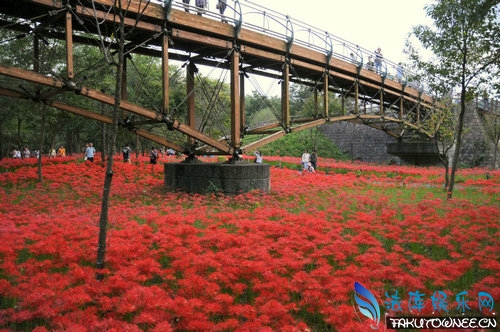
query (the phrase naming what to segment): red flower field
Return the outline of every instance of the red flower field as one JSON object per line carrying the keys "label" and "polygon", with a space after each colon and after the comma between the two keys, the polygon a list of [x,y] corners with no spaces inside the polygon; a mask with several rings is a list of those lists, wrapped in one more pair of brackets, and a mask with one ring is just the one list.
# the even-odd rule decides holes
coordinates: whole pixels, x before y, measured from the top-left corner
{"label": "red flower field", "polygon": [[[456,294],[467,290],[469,316],[490,316],[498,313],[500,298],[500,172],[475,169],[459,171],[453,199],[447,201],[442,190],[442,169],[395,166],[379,166],[320,159],[319,173],[302,175],[295,169],[271,167],[271,193],[254,192],[231,196],[210,193],[193,195],[163,192],[162,164],[175,159],[163,159],[153,173],[146,158],[128,164],[116,159],[111,197],[105,277],[98,281],[95,276],[98,225],[105,168],[98,161],[84,163],[81,158],[67,157],[43,160],[44,182],[38,182],[36,160],[1,160],[0,166],[0,331],[370,331],[371,320],[360,314],[354,299],[353,282],[361,283],[374,294],[384,315],[392,312],[384,303],[396,290],[401,298],[402,315],[435,315],[430,297],[438,290],[447,294],[449,315],[457,315]],[[496,302],[493,311],[479,308],[477,292],[488,292]],[[424,307],[410,312],[410,291],[424,293]],[[267,157],[265,163],[299,165],[299,158]]]}

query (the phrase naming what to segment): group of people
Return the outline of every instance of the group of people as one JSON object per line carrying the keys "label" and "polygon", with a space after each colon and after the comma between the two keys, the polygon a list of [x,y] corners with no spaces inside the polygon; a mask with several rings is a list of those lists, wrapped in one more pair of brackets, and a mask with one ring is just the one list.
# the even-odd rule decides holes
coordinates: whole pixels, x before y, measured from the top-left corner
{"label": "group of people", "polygon": [[381,73],[382,71],[383,55],[380,47],[374,51],[374,55],[370,55],[368,58],[367,67],[370,70],[374,70],[378,73]]}
{"label": "group of people", "polygon": [[34,157],[36,156],[38,158],[39,155],[38,150],[35,150],[33,155],[31,154],[30,150],[26,147],[22,150],[18,150],[15,148],[14,148],[10,151],[10,155],[12,158],[21,159],[25,159],[29,158],[33,156]]}
{"label": "group of people", "polygon": [[318,159],[317,155],[316,150],[314,150],[309,154],[308,150],[306,148],[303,153],[301,158],[302,170],[304,172],[312,173],[316,173]]}
{"label": "group of people", "polygon": [[[21,150],[17,150],[16,148],[11,149],[10,152],[10,157],[14,158],[25,159],[32,157],[34,157],[39,158],[40,154],[40,150],[36,149],[32,151],[29,150],[27,146]],[[57,156],[60,157],[65,157],[66,155],[66,151],[65,147],[61,145],[57,150],[53,148],[51,149],[47,155],[49,158],[53,158]]]}
{"label": "group of people", "polygon": [[[197,14],[201,16],[207,9],[208,11],[208,0],[195,0],[195,5],[197,8]],[[217,0],[216,8],[219,12],[222,18],[222,22],[228,23],[224,17],[224,13],[226,9],[227,5],[227,0]],[[182,1],[184,5],[184,10],[189,13],[189,8],[191,0],[182,0]]]}
{"label": "group of people", "polygon": [[[367,69],[374,71],[380,74],[382,74],[383,70],[383,62],[384,58],[380,47],[374,51],[374,55],[370,55],[368,58],[367,65]],[[404,71],[402,63],[400,62],[397,66],[395,70],[395,77],[397,81],[402,82],[403,80]],[[353,55],[351,52],[351,57],[353,57]]]}

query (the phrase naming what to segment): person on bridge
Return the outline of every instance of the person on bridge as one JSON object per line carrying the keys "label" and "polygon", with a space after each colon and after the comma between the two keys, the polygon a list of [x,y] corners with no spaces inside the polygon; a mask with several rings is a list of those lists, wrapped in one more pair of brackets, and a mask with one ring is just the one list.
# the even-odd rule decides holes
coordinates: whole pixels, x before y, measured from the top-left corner
{"label": "person on bridge", "polygon": [[198,7],[198,15],[200,15],[201,16],[205,11],[208,6],[208,0],[196,0],[196,7]]}
{"label": "person on bridge", "polygon": [[218,0],[216,7],[218,9],[221,16],[221,22],[226,23],[228,23],[224,16],[224,13],[226,9],[227,5],[227,0]]}
{"label": "person on bridge", "polygon": [[375,62],[374,60],[375,65],[375,69],[377,73],[381,74],[382,70],[382,65],[383,57],[380,46],[374,53],[375,53]]}
{"label": "person on bridge", "polygon": [[402,81],[404,70],[401,62],[399,63],[398,64],[398,65],[396,69],[396,77],[397,81],[402,82]]}
{"label": "person on bridge", "polygon": [[190,0],[182,0],[184,8],[185,11],[188,12],[189,12],[189,10]]}
{"label": "person on bridge", "polygon": [[369,56],[368,58],[367,65],[367,69],[371,71],[375,70],[374,69],[374,67],[373,56]]}

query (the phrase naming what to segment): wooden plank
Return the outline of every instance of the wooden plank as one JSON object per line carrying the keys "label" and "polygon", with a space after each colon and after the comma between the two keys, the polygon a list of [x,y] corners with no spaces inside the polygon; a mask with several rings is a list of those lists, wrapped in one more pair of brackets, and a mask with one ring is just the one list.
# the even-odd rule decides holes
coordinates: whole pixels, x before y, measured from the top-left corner
{"label": "wooden plank", "polygon": [[[107,116],[97,114],[89,110],[74,106],[70,105],[57,101],[49,101],[47,105],[58,109],[89,118],[95,120],[108,124],[112,124],[112,118]],[[138,135],[148,139],[152,141],[171,148],[175,150],[180,152],[184,152],[185,148],[173,142],[169,141],[164,138],[144,130],[138,129],[133,129],[133,132]]]}
{"label": "wooden plank", "polygon": [[59,88],[65,87],[63,81],[57,78],[45,76],[34,72],[18,68],[14,68],[10,67],[0,64],[0,75],[3,75],[11,77],[16,78],[30,82],[49,86]]}
{"label": "wooden plank", "polygon": [[[229,154],[232,154],[233,149],[226,144],[224,144],[188,126],[183,124],[176,120],[172,120],[171,127],[187,135],[204,143]],[[153,111],[131,103],[123,99],[120,104],[121,109],[155,120],[159,122],[163,122],[162,115]],[[87,87],[82,87],[81,94],[87,97],[110,105],[114,105],[114,97],[110,96]]]}

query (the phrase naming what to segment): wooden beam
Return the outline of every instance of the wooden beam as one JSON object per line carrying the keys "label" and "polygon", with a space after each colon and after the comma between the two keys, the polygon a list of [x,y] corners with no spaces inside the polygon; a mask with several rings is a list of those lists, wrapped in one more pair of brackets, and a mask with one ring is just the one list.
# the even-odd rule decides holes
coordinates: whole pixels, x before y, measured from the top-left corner
{"label": "wooden beam", "polygon": [[196,124],[195,113],[195,89],[194,91],[195,86],[194,77],[196,68],[194,62],[190,61],[186,68],[187,73],[186,74],[186,89],[187,101],[186,99],[187,113],[186,124],[194,129]]}
{"label": "wooden beam", "polygon": [[245,100],[245,73],[241,72],[240,75],[240,93],[239,91],[240,97],[239,96],[240,102],[240,112],[241,124],[241,128],[244,128],[246,125],[246,116],[245,111],[246,107]]}
{"label": "wooden beam", "polygon": [[282,79],[281,84],[281,111],[283,126],[288,129],[290,126],[290,107],[289,109],[290,104],[289,83],[290,85],[289,76],[290,65],[286,61],[283,65]]}
{"label": "wooden beam", "polygon": [[30,82],[49,86],[57,88],[63,88],[64,86],[63,81],[55,77],[50,77],[46,76],[30,71],[24,69],[16,68],[9,67],[2,64],[0,64],[0,75],[3,75],[16,78]]}
{"label": "wooden beam", "polygon": [[296,132],[300,131],[314,127],[316,127],[319,125],[326,123],[327,120],[325,119],[318,119],[316,120],[310,121],[310,122],[299,125],[292,128],[291,127],[291,132]]}
{"label": "wooden beam", "polygon": [[[171,120],[169,127],[178,131],[188,136],[198,140],[204,143],[229,154],[232,154],[233,150],[229,145],[220,142],[194,129],[187,125],[185,125],[176,120]],[[164,122],[163,115],[137,105],[131,103],[123,99],[120,104],[121,109],[156,120],[159,122]],[[81,90],[81,94],[87,97],[110,105],[114,105],[114,97],[109,96],[84,86]]]}
{"label": "wooden beam", "polygon": [[231,77],[230,82],[231,106],[231,146],[238,149],[241,145],[241,120],[240,97],[240,84],[239,80],[240,76],[239,69],[240,62],[239,61],[239,54],[234,49],[230,57],[230,73]]}
{"label": "wooden beam", "polygon": [[29,99],[30,97],[18,91],[7,88],[0,87],[0,95],[8,97],[16,98],[21,99]]}
{"label": "wooden beam", "polygon": [[[48,101],[47,105],[58,109],[89,118],[95,120],[108,124],[112,124],[112,118],[107,116],[101,115],[85,109],[78,107],[70,105],[57,101]],[[162,137],[140,129],[134,129],[133,132],[138,135],[160,144],[171,148],[179,152],[185,152],[185,148],[173,142],[167,140]]]}
{"label": "wooden beam", "polygon": [[326,118],[330,117],[329,116],[329,88],[328,90],[329,82],[328,76],[329,75],[325,74],[323,80],[323,116]]}
{"label": "wooden beam", "polygon": [[280,131],[275,133],[260,140],[251,143],[241,148],[244,152],[254,150],[259,148],[260,147],[270,143],[277,140],[282,137],[286,135],[286,132],[283,130]]}
{"label": "wooden beam", "polygon": [[66,14],[66,58],[67,74],[67,78],[71,80],[72,79],[74,78],[74,74],[73,53],[73,42],[72,37],[73,33],[72,24],[72,14],[68,11]]}
{"label": "wooden beam", "polygon": [[169,68],[168,64],[169,60],[169,53],[168,55],[169,47],[169,41],[168,36],[163,36],[162,41],[162,110],[165,114],[169,112]]}

